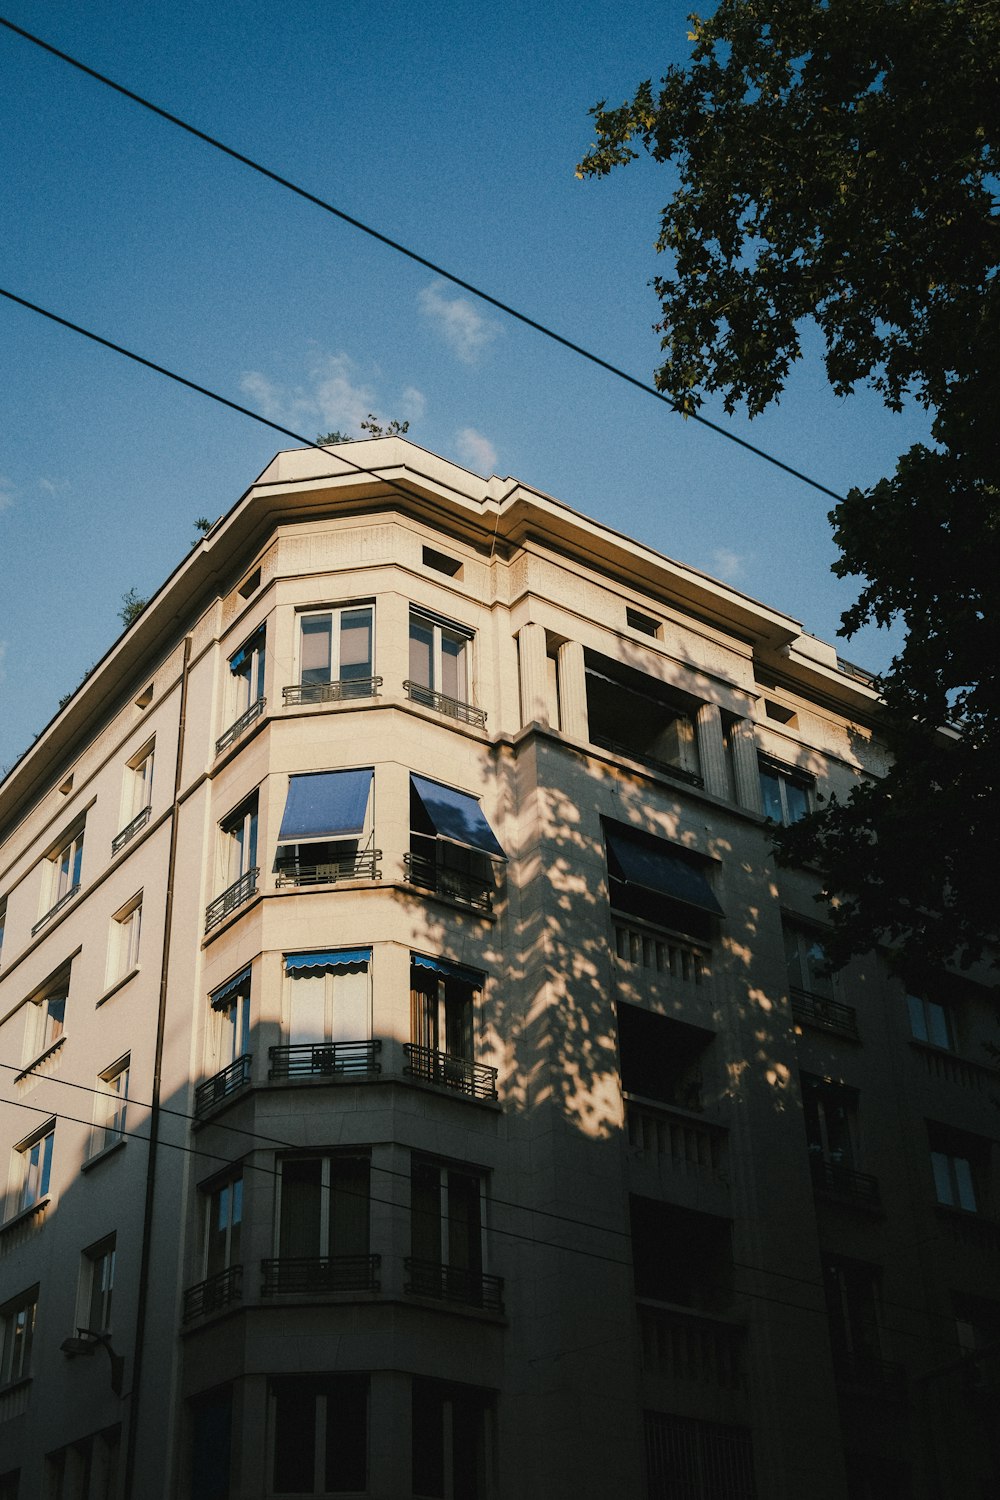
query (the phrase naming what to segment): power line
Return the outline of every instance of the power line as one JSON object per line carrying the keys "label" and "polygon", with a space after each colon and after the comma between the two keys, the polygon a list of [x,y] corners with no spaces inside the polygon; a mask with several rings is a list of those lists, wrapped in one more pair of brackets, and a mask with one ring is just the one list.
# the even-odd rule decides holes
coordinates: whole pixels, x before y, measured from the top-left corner
{"label": "power line", "polygon": [[[566,349],[668,406],[673,411],[689,418],[839,503],[844,497],[798,469],[695,411],[684,412],[679,403],[653,386],[445,268],[222,141],[14,23],[0,15],[1,26],[209,146],[444,279]],[[280,431],[288,431],[272,423]]]}

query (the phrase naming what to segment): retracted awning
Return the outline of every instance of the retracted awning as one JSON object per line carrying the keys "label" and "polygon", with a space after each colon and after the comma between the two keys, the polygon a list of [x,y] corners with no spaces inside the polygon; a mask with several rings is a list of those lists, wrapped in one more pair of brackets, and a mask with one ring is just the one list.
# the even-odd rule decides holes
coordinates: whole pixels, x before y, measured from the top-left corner
{"label": "retracted awning", "polygon": [[478,989],[483,988],[483,973],[460,964],[443,959],[415,953],[411,953],[411,963],[414,967],[421,968],[453,978]]}
{"label": "retracted awning", "polygon": [[251,976],[251,966],[248,965],[211,993],[210,997],[212,1008],[219,1009],[226,1007],[228,1000],[237,992],[249,985]]}
{"label": "retracted awning", "polygon": [[286,972],[299,974],[329,970],[342,972],[357,971],[366,967],[370,963],[372,952],[371,947],[327,951],[286,954],[284,959]]}
{"label": "retracted awning", "polygon": [[284,812],[278,836],[278,843],[304,843],[359,835],[363,830],[374,770],[367,768],[355,770],[318,772],[291,776]]}
{"label": "retracted awning", "polygon": [[686,853],[653,836],[637,834],[623,828],[605,826],[605,833],[610,873],[630,884],[700,909],[716,916],[724,916],[724,912],[704,874]]}
{"label": "retracted awning", "polygon": [[261,626],[230,659],[229,664],[231,672],[237,673],[254,651],[264,646],[266,633],[265,627]]}
{"label": "retracted awning", "polygon": [[411,784],[439,838],[468,848],[475,849],[493,858],[505,860],[506,856],[488,823],[476,798],[469,794],[430,780],[415,773],[411,773]]}

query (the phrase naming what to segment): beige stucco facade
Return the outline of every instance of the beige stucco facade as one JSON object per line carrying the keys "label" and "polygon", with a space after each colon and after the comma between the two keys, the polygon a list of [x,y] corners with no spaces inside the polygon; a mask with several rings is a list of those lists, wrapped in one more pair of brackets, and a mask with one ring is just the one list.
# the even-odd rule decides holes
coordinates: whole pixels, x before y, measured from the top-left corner
{"label": "beige stucco facade", "polygon": [[991,1214],[999,1087],[983,1047],[993,1024],[986,991],[938,978],[910,1001],[877,955],[828,979],[813,877],[774,866],[764,811],[785,818],[885,767],[872,685],[791,619],[510,479],[481,479],[399,438],[280,455],[176,571],[0,787],[0,1125],[8,1188],[0,1241],[0,1499],[259,1500],[296,1493],[499,1500],[571,1497],[700,1500],[954,1499],[993,1492],[998,1459],[980,1418],[996,1372],[973,1355],[991,1333],[1000,1244]]}

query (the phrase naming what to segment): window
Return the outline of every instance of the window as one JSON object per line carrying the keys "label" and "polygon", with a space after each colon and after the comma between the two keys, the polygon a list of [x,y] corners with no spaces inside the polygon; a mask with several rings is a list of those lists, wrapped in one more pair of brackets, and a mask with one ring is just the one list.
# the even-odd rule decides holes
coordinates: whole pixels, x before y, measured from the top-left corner
{"label": "window", "polygon": [[807,774],[765,757],[759,757],[759,770],[761,792],[765,815],[777,823],[787,826],[797,821],[809,812],[810,789],[814,786],[814,779]]}
{"label": "window", "polygon": [[0,897],[0,961],[2,961],[2,954],[7,912],[7,897]]}
{"label": "window", "polygon": [[502,1310],[502,1284],[498,1278],[484,1275],[486,1176],[474,1168],[441,1163],[414,1156],[411,1162],[411,1256],[407,1263],[409,1279],[405,1288],[413,1294]]}
{"label": "window", "polygon": [[783,933],[789,986],[793,995],[798,992],[813,996],[823,1000],[832,1000],[834,996],[834,982],[823,945],[815,931],[809,927],[789,922],[783,922]]}
{"label": "window", "polygon": [[989,1139],[934,1122],[928,1122],[927,1127],[936,1200],[941,1205],[974,1213],[987,1211],[990,1187],[992,1144]]}
{"label": "window", "polygon": [[622,1090],[669,1105],[695,1111],[702,1109],[703,1065],[714,1039],[713,1032],[619,1001],[617,1010],[620,1074]]}
{"label": "window", "polygon": [[469,699],[469,668],[473,633],[428,612],[411,607],[409,625],[409,676],[411,687],[428,694],[439,695],[463,705]]}
{"label": "window", "polygon": [[367,1257],[369,1253],[369,1199],[370,1159],[368,1153],[349,1153],[285,1158],[280,1165],[278,1244],[279,1260],[326,1257]]}
{"label": "window", "polygon": [[647,1410],[644,1415],[647,1479],[649,1500],[756,1500],[750,1432],[742,1427],[714,1423]]}
{"label": "window", "polygon": [[36,1316],[38,1285],[6,1304],[1,1311],[3,1346],[0,1355],[0,1387],[28,1378],[31,1372],[31,1352]]}
{"label": "window", "polygon": [[272,1472],[274,1494],[324,1495],[363,1491],[368,1488],[368,1380],[367,1376],[319,1374],[273,1378],[270,1383]]}
{"label": "window", "polygon": [[220,823],[219,858],[219,881],[222,888],[221,894],[208,906],[206,913],[206,932],[237,907],[256,894],[259,871],[257,863],[258,799],[256,792]]}
{"label": "window", "polygon": [[275,864],[279,884],[307,885],[329,883],[342,879],[376,877],[380,851],[375,850],[371,816],[373,769],[317,772],[291,776],[277,844]]}
{"label": "window", "polygon": [[482,988],[484,975],[438,958],[411,954],[411,1043],[405,1047],[411,1075],[477,1097],[496,1097],[496,1069],[475,1062],[476,1028],[476,999]]}
{"label": "window", "polygon": [[375,686],[373,672],[373,605],[364,605],[300,615],[300,701],[322,701],[333,698],[370,697]]}
{"label": "window", "polygon": [[881,1274],[879,1268],[864,1262],[828,1256],[823,1267],[825,1293],[834,1361],[840,1373],[855,1382],[863,1384],[881,1384],[883,1373],[881,1326]]}
{"label": "window", "polygon": [[608,868],[610,905],[613,909],[665,929],[673,930],[710,942],[716,936],[718,919],[724,914],[710,883],[711,861],[685,848],[624,824],[603,820]]}
{"label": "window", "polygon": [[729,1219],[679,1207],[657,1200],[633,1195],[629,1197],[633,1264],[636,1295],[710,1313],[730,1305],[733,1293],[732,1228]]}
{"label": "window", "polygon": [[121,816],[121,831],[113,842],[112,849],[115,853],[148,821],[151,806],[154,757],[154,746],[151,740],[127,763],[123,785]]}
{"label": "window", "polygon": [[285,966],[288,980],[289,1040],[292,1046],[299,1046],[368,1040],[371,1028],[369,968],[371,949],[356,949],[314,954],[286,955]]}
{"label": "window", "polygon": [[241,1248],[243,1205],[243,1178],[239,1175],[209,1188],[205,1191],[206,1205],[204,1261],[206,1278],[211,1278],[241,1264]]}
{"label": "window", "polygon": [[804,1117],[809,1153],[823,1162],[835,1167],[850,1169],[855,1166],[857,1121],[857,1091],[841,1084],[803,1073],[801,1079]]}
{"label": "window", "polygon": [[408,878],[412,884],[481,910],[491,911],[497,867],[507,859],[475,796],[412,773],[410,799],[410,850],[406,860]]}
{"label": "window", "polygon": [[121,1424],[117,1423],[45,1454],[45,1496],[50,1500],[114,1500],[118,1493],[118,1469],[121,1439]]}
{"label": "window", "polygon": [[484,1500],[492,1491],[492,1418],[493,1398],[489,1392],[475,1387],[454,1385],[414,1377],[411,1389],[412,1471],[412,1493],[421,1500]]}
{"label": "window", "polygon": [[1000,1342],[1000,1303],[977,1296],[956,1293],[953,1297],[957,1339],[960,1347],[964,1353],[973,1354],[986,1349],[995,1349]]}
{"label": "window", "polygon": [[231,687],[230,709],[233,721],[240,718],[264,699],[264,682],[266,662],[266,628],[262,625],[229,660]]}
{"label": "window", "polygon": [[14,1148],[10,1201],[12,1205],[11,1216],[31,1209],[48,1197],[49,1191],[55,1124],[51,1121]]}
{"label": "window", "polygon": [[115,1274],[115,1235],[112,1234],[83,1253],[77,1323],[79,1327],[94,1333],[109,1333],[112,1327],[111,1314]]}
{"label": "window", "polygon": [[225,1069],[250,1055],[250,1011],[252,970],[248,966],[212,993],[211,1004],[215,1019],[215,1029],[212,1042],[219,1067]]}
{"label": "window", "polygon": [[61,906],[72,898],[80,888],[84,837],[84,825],[82,821],[70,831],[48,855],[43,875],[40,919],[33,928],[33,934],[37,932]]}
{"label": "window", "polygon": [[662,682],[658,677],[586,649],[584,656],[588,723],[590,742],[614,754],[636,760],[672,779],[703,787],[694,723],[698,701]]}
{"label": "window", "polygon": [[138,968],[140,930],[142,907],[142,897],[141,892],[112,917],[110,928],[106,983],[109,988]]}
{"label": "window", "polygon": [[25,1037],[25,1064],[29,1063],[39,1058],[60,1042],[64,1034],[65,1018],[69,987],[69,972],[64,973],[49,981],[41,993],[33,997],[27,1008],[27,1021]]}
{"label": "window", "polygon": [[233,1387],[228,1384],[192,1398],[190,1402],[190,1428],[189,1481],[185,1494],[192,1500],[229,1500],[231,1488],[233,1405]]}
{"label": "window", "polygon": [[916,1039],[947,1050],[954,1050],[954,1029],[951,1010],[938,1002],[925,997],[907,994],[907,1002],[912,1036]]}
{"label": "window", "polygon": [[128,1054],[98,1076],[93,1130],[90,1155],[94,1156],[125,1139],[130,1060]]}

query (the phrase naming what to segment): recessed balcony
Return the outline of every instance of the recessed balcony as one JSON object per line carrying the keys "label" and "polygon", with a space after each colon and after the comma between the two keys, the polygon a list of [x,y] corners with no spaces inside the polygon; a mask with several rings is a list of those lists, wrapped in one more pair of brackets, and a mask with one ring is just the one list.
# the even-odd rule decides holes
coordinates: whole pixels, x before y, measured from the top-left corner
{"label": "recessed balcony", "polygon": [[403,1050],[408,1062],[403,1072],[411,1077],[449,1091],[453,1091],[471,1098],[497,1100],[497,1068],[410,1043],[406,1043]]}
{"label": "recessed balcony", "polygon": [[330,1081],[349,1081],[377,1076],[382,1071],[378,1056],[381,1049],[381,1040],[370,1040],[311,1043],[269,1047],[269,1080],[291,1081],[320,1078]]}
{"label": "recessed balcony", "polygon": [[494,883],[481,876],[450,868],[435,859],[419,853],[409,852],[403,856],[407,881],[416,887],[481,912],[492,912]]}
{"label": "recessed balcony", "polygon": [[502,1314],[504,1310],[503,1297],[503,1279],[471,1268],[465,1268],[407,1257],[404,1264],[407,1279],[404,1284],[404,1290],[407,1294],[479,1308]]}

